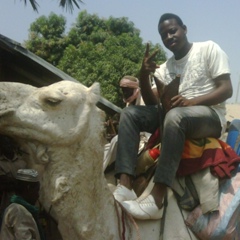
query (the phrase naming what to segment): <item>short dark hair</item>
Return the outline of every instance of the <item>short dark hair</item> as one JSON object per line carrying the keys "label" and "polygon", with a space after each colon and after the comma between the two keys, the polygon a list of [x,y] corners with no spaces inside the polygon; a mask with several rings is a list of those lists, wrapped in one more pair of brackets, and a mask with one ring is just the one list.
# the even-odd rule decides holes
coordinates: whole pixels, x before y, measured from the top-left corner
{"label": "short dark hair", "polygon": [[160,18],[158,26],[158,30],[159,30],[160,24],[169,19],[175,19],[177,21],[178,25],[182,27],[184,26],[183,22],[181,18],[175,14],[171,13],[166,13],[164,14],[160,17]]}

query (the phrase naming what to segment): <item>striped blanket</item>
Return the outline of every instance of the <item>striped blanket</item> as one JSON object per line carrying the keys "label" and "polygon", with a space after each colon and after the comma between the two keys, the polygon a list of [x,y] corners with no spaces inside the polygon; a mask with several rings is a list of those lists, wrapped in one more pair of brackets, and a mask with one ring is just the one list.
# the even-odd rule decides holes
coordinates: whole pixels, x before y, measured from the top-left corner
{"label": "striped blanket", "polygon": [[197,140],[186,140],[184,149],[180,163],[177,173],[177,176],[184,176],[192,174],[196,172],[205,168],[210,167],[212,174],[220,178],[231,178],[231,172],[237,167],[240,162],[240,157],[236,153],[228,144],[224,142],[219,139],[213,138],[204,138]]}

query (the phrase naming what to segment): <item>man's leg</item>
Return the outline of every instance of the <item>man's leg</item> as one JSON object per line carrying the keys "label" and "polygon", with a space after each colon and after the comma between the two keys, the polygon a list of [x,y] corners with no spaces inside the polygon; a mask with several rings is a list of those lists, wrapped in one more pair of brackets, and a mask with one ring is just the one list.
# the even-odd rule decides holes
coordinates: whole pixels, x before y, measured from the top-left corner
{"label": "man's leg", "polygon": [[160,125],[160,115],[158,110],[156,106],[130,106],[125,108],[121,114],[119,126],[118,137],[118,143],[116,161],[115,163],[116,177],[119,178],[119,183],[116,190],[113,193],[116,200],[120,202],[127,200],[132,200],[138,198],[132,189],[132,181],[135,175],[140,137],[140,132],[145,131],[153,133]]}
{"label": "man's leg", "polygon": [[164,183],[168,186],[172,186],[173,181],[180,162],[182,153],[184,148],[185,139],[196,139],[208,137],[213,137],[217,138],[220,137],[222,128],[218,115],[210,107],[204,106],[193,106],[191,107],[180,107],[172,109],[166,116],[164,121],[162,142],[161,147],[161,154],[159,158],[158,165],[155,173],[154,182]]}
{"label": "man's leg", "polygon": [[161,144],[161,152],[154,178],[155,183],[150,195],[143,199],[128,201],[124,201],[122,204],[126,210],[136,218],[141,219],[159,219],[162,215],[162,203],[167,190],[167,186],[171,186],[181,159],[185,141],[185,138],[191,138],[216,137],[220,137],[221,131],[221,124],[218,116],[211,108],[204,106],[194,106],[192,107],[180,107],[170,110],[165,117],[164,122],[162,139]]}
{"label": "man's leg", "polygon": [[119,174],[123,173],[128,174],[135,177],[135,167],[136,169],[138,151],[140,138],[140,132],[144,131],[152,133],[160,126],[160,117],[158,112],[158,108],[155,106],[130,106],[125,108],[121,114],[118,133],[118,143],[116,161],[115,165],[116,173],[116,177],[119,177]]}

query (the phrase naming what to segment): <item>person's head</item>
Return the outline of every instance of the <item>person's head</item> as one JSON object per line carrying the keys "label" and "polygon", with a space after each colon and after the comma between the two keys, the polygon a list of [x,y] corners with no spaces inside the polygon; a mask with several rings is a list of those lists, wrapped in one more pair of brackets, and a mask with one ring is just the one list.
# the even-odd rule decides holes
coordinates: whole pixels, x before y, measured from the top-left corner
{"label": "person's head", "polygon": [[120,81],[120,87],[122,91],[123,97],[124,102],[129,103],[135,100],[137,97],[139,91],[137,91],[139,88],[139,83],[138,79],[132,76],[124,76]]}
{"label": "person's head", "polygon": [[158,30],[164,45],[167,48],[175,54],[179,52],[183,51],[184,48],[189,45],[186,34],[187,34],[187,29],[186,25],[183,24],[183,22],[180,17],[174,14],[170,13],[164,13],[160,18],[158,25]]}
{"label": "person's head", "polygon": [[39,179],[38,173],[36,170],[30,169],[20,169],[17,171],[17,175],[15,177],[15,194],[21,196],[24,200],[33,205],[35,204],[39,197],[40,184]]}

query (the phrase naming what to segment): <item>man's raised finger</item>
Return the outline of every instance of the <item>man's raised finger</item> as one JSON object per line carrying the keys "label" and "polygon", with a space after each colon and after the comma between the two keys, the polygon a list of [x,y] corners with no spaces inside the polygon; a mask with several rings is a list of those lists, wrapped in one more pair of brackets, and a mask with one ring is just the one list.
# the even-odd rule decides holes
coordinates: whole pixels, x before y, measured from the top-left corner
{"label": "man's raised finger", "polygon": [[147,43],[146,46],[145,56],[146,58],[149,54],[149,43]]}

